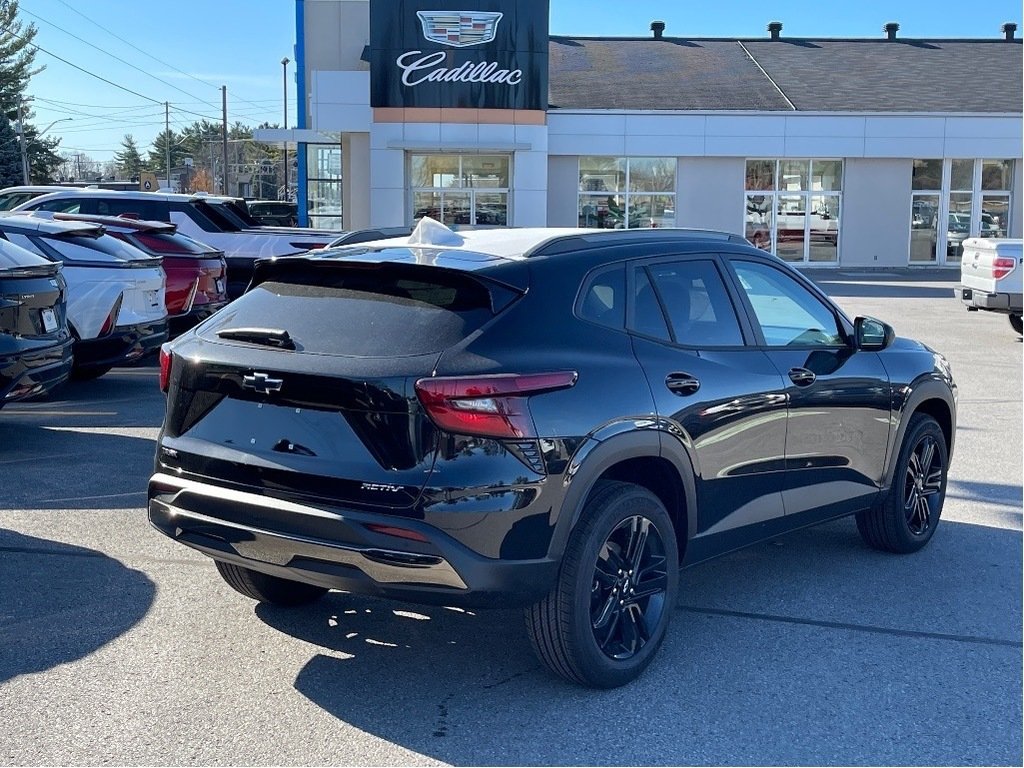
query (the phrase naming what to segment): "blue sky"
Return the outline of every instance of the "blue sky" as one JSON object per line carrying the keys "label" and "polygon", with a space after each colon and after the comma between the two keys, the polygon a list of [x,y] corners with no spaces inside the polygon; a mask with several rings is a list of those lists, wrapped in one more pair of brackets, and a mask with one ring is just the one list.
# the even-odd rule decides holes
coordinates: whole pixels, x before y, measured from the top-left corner
{"label": "blue sky", "polygon": [[[37,45],[143,96],[129,94],[80,72],[40,52],[36,61],[47,68],[32,80],[30,92],[36,98],[36,122],[41,129],[55,119],[72,118],[51,128],[52,134],[63,136],[62,149],[81,150],[98,160],[110,159],[125,133],[132,133],[144,150],[163,125],[163,100],[172,102],[172,127],[180,127],[204,116],[220,119],[220,85],[228,85],[230,118],[252,123],[282,120],[282,57],[294,58],[294,1],[288,0],[21,0],[22,17],[38,25]],[[553,34],[606,35],[646,35],[651,19],[665,20],[668,35],[685,37],[718,36],[764,36],[768,20],[784,21],[784,34],[799,37],[880,37],[883,22],[900,21],[902,35],[910,37],[998,37],[1003,21],[1021,22],[1021,4],[1015,0],[987,0],[971,3],[936,0],[825,2],[726,0],[632,0],[626,3],[592,0],[551,0],[551,30]],[[293,65],[289,65],[290,125],[295,119]]]}

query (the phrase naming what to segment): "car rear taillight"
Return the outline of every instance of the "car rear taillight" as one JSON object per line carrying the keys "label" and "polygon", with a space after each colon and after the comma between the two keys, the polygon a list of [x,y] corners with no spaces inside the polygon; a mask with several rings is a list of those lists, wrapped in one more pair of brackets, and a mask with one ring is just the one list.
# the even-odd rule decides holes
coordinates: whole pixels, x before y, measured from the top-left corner
{"label": "car rear taillight", "polygon": [[1001,279],[1011,273],[1014,269],[1016,265],[1016,260],[1012,258],[1002,257],[996,257],[993,262],[991,269],[993,278],[997,280]]}
{"label": "car rear taillight", "polygon": [[578,377],[576,371],[533,374],[508,374],[474,377],[432,378],[417,380],[415,387],[419,399],[430,418],[439,428],[452,433],[504,438],[527,438],[536,436],[536,430],[528,406],[530,396],[574,386]]}
{"label": "car rear taillight", "polygon": [[116,325],[116,321],[123,301],[123,293],[119,295],[107,317],[104,321],[99,332],[100,337],[109,335],[113,330]]}
{"label": "car rear taillight", "polygon": [[171,363],[172,359],[166,344],[161,346],[159,354],[159,386],[161,391],[166,393],[168,390],[171,371]]}

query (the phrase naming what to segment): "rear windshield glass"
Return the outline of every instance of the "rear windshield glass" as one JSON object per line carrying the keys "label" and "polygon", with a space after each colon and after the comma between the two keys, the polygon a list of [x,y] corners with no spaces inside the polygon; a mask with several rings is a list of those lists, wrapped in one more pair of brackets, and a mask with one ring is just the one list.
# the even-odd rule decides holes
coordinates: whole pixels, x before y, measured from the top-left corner
{"label": "rear windshield glass", "polygon": [[45,244],[58,253],[62,260],[72,261],[107,262],[111,263],[149,261],[151,257],[134,247],[114,237],[107,235],[96,237],[70,236],[63,235],[59,236],[41,238]]}
{"label": "rear windshield glass", "polygon": [[204,336],[215,338],[217,331],[228,328],[269,327],[288,331],[300,352],[362,357],[407,356],[439,352],[459,342],[477,330],[493,316],[491,295],[485,285],[470,277],[444,274],[427,277],[398,276],[386,277],[375,271],[332,275],[313,284],[296,284],[281,282],[264,282],[243,296],[218,316],[223,320],[209,325]]}
{"label": "rear windshield glass", "polygon": [[0,240],[0,270],[15,268],[25,268],[41,266],[49,263],[48,261],[19,246],[13,244],[5,240]]}

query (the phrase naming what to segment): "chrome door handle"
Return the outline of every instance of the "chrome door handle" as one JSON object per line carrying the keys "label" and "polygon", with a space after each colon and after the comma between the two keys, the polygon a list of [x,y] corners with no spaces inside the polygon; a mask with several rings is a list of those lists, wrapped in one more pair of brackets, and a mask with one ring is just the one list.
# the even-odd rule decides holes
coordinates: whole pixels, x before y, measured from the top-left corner
{"label": "chrome door handle", "polygon": [[816,374],[806,368],[794,367],[789,370],[788,375],[792,382],[798,386],[808,386],[816,380]]}
{"label": "chrome door handle", "polygon": [[674,394],[681,396],[689,395],[697,392],[700,387],[700,381],[688,373],[677,372],[668,374],[665,380],[666,387]]}

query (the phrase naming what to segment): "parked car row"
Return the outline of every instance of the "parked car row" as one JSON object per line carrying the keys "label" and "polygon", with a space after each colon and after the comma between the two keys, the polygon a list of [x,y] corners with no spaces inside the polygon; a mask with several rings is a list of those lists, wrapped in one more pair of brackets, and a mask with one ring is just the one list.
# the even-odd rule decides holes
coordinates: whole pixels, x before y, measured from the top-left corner
{"label": "parked car row", "polygon": [[[61,319],[54,334],[66,333],[71,342],[64,355],[67,371],[54,370],[52,386],[30,382],[14,383],[15,373],[5,374],[2,395],[7,399],[34,396],[72,376],[79,379],[96,378],[116,365],[129,364],[155,351],[166,338],[177,336],[213,314],[246,291],[257,259],[292,257],[319,249],[409,234],[407,227],[381,228],[344,232],[263,226],[241,199],[217,196],[115,191],[89,187],[19,186],[0,190],[0,237],[24,250],[9,261],[21,264],[41,260],[63,287],[61,307],[45,308]],[[4,358],[7,369],[21,371],[18,365]],[[17,356],[0,345],[0,355]],[[4,319],[14,322],[10,311]]]}

